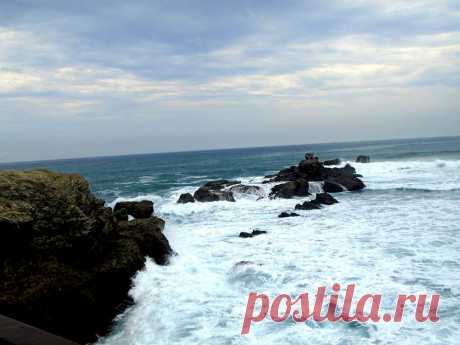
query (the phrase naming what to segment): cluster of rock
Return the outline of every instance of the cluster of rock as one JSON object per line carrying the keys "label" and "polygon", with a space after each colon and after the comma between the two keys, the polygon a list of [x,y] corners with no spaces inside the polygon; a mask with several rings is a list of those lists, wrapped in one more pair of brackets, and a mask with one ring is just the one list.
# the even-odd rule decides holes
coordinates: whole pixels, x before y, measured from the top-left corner
{"label": "cluster of rock", "polygon": [[207,183],[195,191],[193,195],[189,193],[181,194],[177,202],[179,203],[200,202],[205,202],[224,201],[235,202],[234,193],[253,194],[257,194],[261,188],[257,186],[243,185],[241,181],[223,180],[214,180]]}
{"label": "cluster of rock", "polygon": [[[116,204],[114,212],[92,194],[85,179],[75,174],[64,174],[45,171],[28,171],[24,172],[0,172],[0,313],[82,343],[91,342],[108,330],[114,317],[129,304],[128,293],[133,275],[145,265],[145,257],[152,257],[158,264],[165,265],[173,251],[163,233],[165,222],[161,219],[153,216],[153,203],[149,201]],[[128,215],[138,219],[128,221]]]}

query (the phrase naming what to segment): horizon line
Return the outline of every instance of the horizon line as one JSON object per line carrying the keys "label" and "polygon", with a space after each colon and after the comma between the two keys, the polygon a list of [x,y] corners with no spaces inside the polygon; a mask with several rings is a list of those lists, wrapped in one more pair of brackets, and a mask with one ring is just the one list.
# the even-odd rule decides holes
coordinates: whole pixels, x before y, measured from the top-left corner
{"label": "horizon line", "polygon": [[223,151],[264,148],[285,147],[312,145],[340,144],[372,142],[379,142],[401,140],[427,139],[446,138],[460,138],[460,135],[449,135],[445,136],[410,137],[400,138],[391,138],[372,140],[358,140],[340,141],[336,142],[332,141],[308,143],[272,145],[263,145],[235,147],[219,148],[186,150],[151,152],[120,154],[99,155],[91,156],[83,156],[64,158],[48,159],[13,161],[0,161],[0,165],[24,164],[50,162],[68,161],[87,160],[87,159],[127,157],[169,154],[192,153],[219,151]]}

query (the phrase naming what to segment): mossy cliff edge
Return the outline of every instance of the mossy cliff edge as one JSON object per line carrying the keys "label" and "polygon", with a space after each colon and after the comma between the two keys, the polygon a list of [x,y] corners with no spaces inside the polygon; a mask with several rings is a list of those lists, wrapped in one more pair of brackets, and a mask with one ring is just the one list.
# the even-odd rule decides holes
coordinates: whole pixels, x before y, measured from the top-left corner
{"label": "mossy cliff edge", "polygon": [[37,170],[33,171],[0,172],[0,313],[80,342],[94,341],[98,334],[104,334],[110,326],[112,319],[129,304],[128,293],[133,275],[144,266],[146,256],[152,257],[158,264],[166,264],[173,250],[162,232],[165,224],[162,219],[152,216],[127,222],[127,217],[113,214],[112,209],[104,206],[104,202],[93,195],[86,180],[79,175]]}

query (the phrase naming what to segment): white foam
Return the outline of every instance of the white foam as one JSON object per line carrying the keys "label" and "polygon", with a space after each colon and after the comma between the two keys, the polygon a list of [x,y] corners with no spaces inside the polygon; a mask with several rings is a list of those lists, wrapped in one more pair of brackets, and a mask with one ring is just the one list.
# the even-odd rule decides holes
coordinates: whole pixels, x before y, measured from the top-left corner
{"label": "white foam", "polygon": [[[195,191],[193,187],[186,187],[173,191],[161,198],[155,195],[140,196],[134,200],[148,199],[156,202],[156,212],[167,220],[165,233],[174,249],[179,253],[167,267],[158,266],[149,261],[145,269],[136,276],[131,294],[136,303],[122,318],[113,334],[101,340],[101,344],[113,345],[184,344],[340,344],[374,344],[381,343],[434,344],[457,344],[460,336],[456,311],[460,307],[457,296],[451,292],[460,290],[460,243],[454,239],[459,235],[458,193],[451,201],[435,193],[428,199],[416,195],[391,192],[395,188],[431,188],[445,189],[460,188],[459,172],[460,163],[455,161],[415,162],[380,162],[365,164],[353,164],[371,189],[388,189],[388,193],[340,193],[335,196],[341,203],[318,210],[298,211],[300,217],[278,219],[279,212],[293,209],[300,200],[239,198],[236,203],[225,202],[176,204],[180,193]],[[313,294],[318,286],[335,283],[357,283],[357,295],[373,292],[384,294],[383,307],[390,311],[397,293],[441,292],[441,324],[418,324],[408,317],[400,324],[386,323],[360,325],[307,323],[295,325],[291,323],[276,324],[268,320],[253,326],[248,336],[240,336],[247,295],[252,291],[264,292],[273,297],[277,293],[299,294],[305,291]],[[267,234],[248,239],[238,238],[239,232],[254,229],[266,230]],[[242,179],[244,183],[257,183],[263,180],[259,177]],[[267,194],[271,184],[260,185]]]}

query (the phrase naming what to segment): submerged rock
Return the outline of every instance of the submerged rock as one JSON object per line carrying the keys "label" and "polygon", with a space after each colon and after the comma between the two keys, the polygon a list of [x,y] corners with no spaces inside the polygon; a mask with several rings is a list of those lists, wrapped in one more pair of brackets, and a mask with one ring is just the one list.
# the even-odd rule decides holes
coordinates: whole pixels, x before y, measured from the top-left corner
{"label": "submerged rock", "polygon": [[315,203],[311,201],[306,201],[300,204],[297,204],[295,207],[296,210],[311,210],[320,209],[321,207],[319,203]]}
{"label": "submerged rock", "polygon": [[185,193],[181,194],[177,202],[178,203],[180,204],[191,203],[195,202],[195,200],[193,196],[189,193]]}
{"label": "submerged rock", "polygon": [[154,210],[153,206],[153,202],[148,200],[144,200],[139,202],[133,201],[119,202],[115,204],[114,211],[115,213],[121,210],[126,210],[126,213],[137,219],[142,219],[149,218],[153,214]]}
{"label": "submerged rock", "polygon": [[356,162],[361,163],[369,163],[370,161],[370,157],[366,155],[360,155],[356,158]]}
{"label": "submerged rock", "polygon": [[144,266],[146,256],[152,257],[157,263],[165,264],[173,251],[163,234],[164,220],[154,217],[127,222],[123,216],[116,218],[110,208],[104,207],[104,202],[93,196],[85,179],[76,174],[65,174],[46,171],[28,171],[24,172],[0,172],[0,313],[82,343],[92,342],[107,331],[114,317],[120,313],[129,302],[128,293],[133,275]]}
{"label": "submerged rock", "polygon": [[294,217],[300,216],[300,215],[294,212],[283,212],[277,217],[281,218]]}
{"label": "submerged rock", "polygon": [[267,232],[268,231],[264,231],[256,229],[251,232],[252,233],[246,232],[241,232],[239,235],[239,237],[244,238],[249,238],[263,234],[266,234]]}

